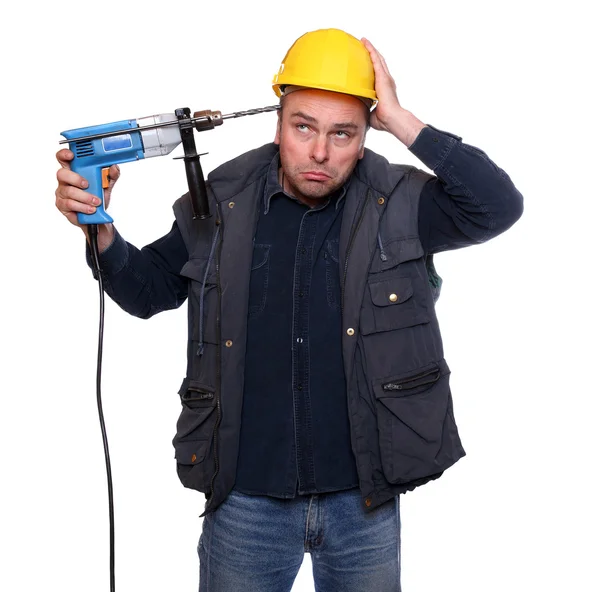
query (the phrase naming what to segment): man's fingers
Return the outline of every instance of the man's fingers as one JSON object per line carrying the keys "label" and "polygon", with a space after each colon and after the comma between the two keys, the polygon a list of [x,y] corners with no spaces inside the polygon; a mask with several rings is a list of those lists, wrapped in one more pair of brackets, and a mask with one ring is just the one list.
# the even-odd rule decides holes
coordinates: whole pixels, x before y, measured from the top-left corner
{"label": "man's fingers", "polygon": [[70,214],[79,212],[87,214],[91,214],[95,212],[97,208],[87,203],[83,203],[77,200],[57,195],[56,204],[59,211],[66,216],[69,217]]}
{"label": "man's fingers", "polygon": [[375,81],[378,95],[380,100],[385,93],[386,96],[389,92],[390,99],[397,101],[397,89],[395,81],[390,73],[384,58],[366,38],[362,38],[362,42],[368,50],[372,61],[375,73]]}
{"label": "man's fingers", "polygon": [[384,58],[375,48],[374,51],[377,57],[378,62],[382,71],[391,79],[392,77],[390,73]]}
{"label": "man's fingers", "polygon": [[68,168],[62,168],[57,171],[57,179],[61,184],[74,186],[79,187],[86,189],[88,186],[88,182],[78,174],[72,171]]}
{"label": "man's fingers", "polygon": [[[55,204],[57,209],[73,224],[79,226],[77,218],[77,213],[88,214],[93,214],[101,203],[101,199],[85,190],[89,187],[88,181],[70,169],[70,163],[74,157],[73,151],[63,149],[56,153],[57,159],[61,166],[56,175],[58,182],[58,186],[55,192]],[[110,173],[116,177],[112,184],[118,178],[119,172],[118,168],[111,167]]]}
{"label": "man's fingers", "polygon": [[390,78],[392,78],[391,74],[390,73],[386,62],[384,57],[378,52],[382,64],[385,71]]}
{"label": "man's fingers", "polygon": [[392,78],[384,58],[380,52],[374,47],[372,43],[365,38],[361,40],[369,52],[377,75],[377,70],[381,70],[390,78]]}
{"label": "man's fingers", "polygon": [[62,185],[57,189],[56,194],[57,199],[70,200],[89,205],[100,205],[100,199],[90,193],[71,185]]}
{"label": "man's fingers", "polygon": [[70,167],[70,161],[73,160],[74,156],[73,152],[67,149],[61,149],[56,153],[56,157],[61,166],[61,167],[69,169]]}
{"label": "man's fingers", "polygon": [[372,44],[366,38],[362,38],[363,43],[369,52],[375,71],[377,77],[377,70],[383,70],[385,73],[385,70],[382,63],[381,56]]}
{"label": "man's fingers", "polygon": [[120,167],[117,165],[119,164],[115,164],[110,167],[109,172],[109,187],[112,188],[120,176]]}

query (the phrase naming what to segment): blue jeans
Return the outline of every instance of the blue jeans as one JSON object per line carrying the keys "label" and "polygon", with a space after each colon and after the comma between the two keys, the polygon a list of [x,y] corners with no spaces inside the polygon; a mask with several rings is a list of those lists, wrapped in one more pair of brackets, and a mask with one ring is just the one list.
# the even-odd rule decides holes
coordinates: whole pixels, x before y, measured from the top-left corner
{"label": "blue jeans", "polygon": [[311,554],[316,592],[400,592],[400,521],[398,496],[368,514],[363,511],[359,489],[345,491],[303,496],[285,500],[263,496],[252,496],[233,491],[215,512],[205,516],[198,548],[200,563],[200,581],[199,592],[290,592],[306,552]]}

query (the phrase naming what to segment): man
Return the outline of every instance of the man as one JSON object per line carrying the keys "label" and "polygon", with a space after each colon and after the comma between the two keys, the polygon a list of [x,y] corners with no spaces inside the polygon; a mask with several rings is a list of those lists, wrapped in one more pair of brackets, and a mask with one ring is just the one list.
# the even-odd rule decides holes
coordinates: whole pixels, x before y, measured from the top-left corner
{"label": "man", "polygon": [[[140,251],[125,241],[111,224],[99,229],[101,264],[107,292],[127,312],[145,318],[189,300],[188,371],[179,392],[183,406],[174,440],[178,474],[184,485],[207,494],[200,546],[200,591],[290,591],[306,551],[311,553],[316,589],[320,591],[400,591],[400,536],[399,495],[437,477],[464,455],[454,420],[448,373],[434,308],[441,282],[433,266],[433,253],[484,242],[508,229],[522,214],[522,197],[508,177],[482,151],[462,143],[461,138],[426,125],[401,106],[384,59],[366,39],[360,41],[337,29],[308,32],[291,46],[273,83],[281,100],[275,142],[238,157],[208,175],[212,218],[193,221],[189,195],[176,201],[173,231]],[[75,225],[77,212],[93,213],[95,204],[84,190],[85,181],[68,169],[72,154],[64,149],[57,154],[61,167],[55,205]],[[363,146],[368,126],[391,133],[438,175],[433,177],[411,166],[392,165]],[[113,166],[105,204],[120,171]]]}

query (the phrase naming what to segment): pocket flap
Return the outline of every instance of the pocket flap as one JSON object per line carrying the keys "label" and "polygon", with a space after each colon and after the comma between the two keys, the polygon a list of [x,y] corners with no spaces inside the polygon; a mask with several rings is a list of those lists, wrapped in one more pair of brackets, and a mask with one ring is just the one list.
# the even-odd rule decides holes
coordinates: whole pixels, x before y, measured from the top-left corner
{"label": "pocket flap", "polygon": [[198,440],[194,441],[180,441],[175,443],[175,457],[178,463],[189,465],[195,465],[203,461],[208,450],[210,440]]}
{"label": "pocket flap", "polygon": [[413,294],[413,287],[411,278],[405,277],[397,277],[388,279],[370,282],[369,286],[372,302],[377,306],[387,306],[399,304],[407,301]]}

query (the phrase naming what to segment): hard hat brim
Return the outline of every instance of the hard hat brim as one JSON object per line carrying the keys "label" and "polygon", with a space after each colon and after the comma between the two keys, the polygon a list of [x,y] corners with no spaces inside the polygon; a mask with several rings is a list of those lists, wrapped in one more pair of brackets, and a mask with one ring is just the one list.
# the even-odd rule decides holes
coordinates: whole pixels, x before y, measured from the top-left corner
{"label": "hard hat brim", "polygon": [[310,88],[334,92],[371,100],[375,106],[378,101],[377,96],[374,91],[367,89],[352,89],[352,92],[348,92],[348,90],[331,84],[325,85],[319,85],[307,80],[296,77],[286,77],[284,81],[278,80],[273,83],[272,87],[277,97],[281,97],[284,93],[281,92],[281,86],[298,86],[310,89]]}

